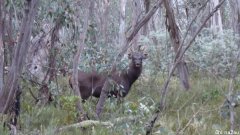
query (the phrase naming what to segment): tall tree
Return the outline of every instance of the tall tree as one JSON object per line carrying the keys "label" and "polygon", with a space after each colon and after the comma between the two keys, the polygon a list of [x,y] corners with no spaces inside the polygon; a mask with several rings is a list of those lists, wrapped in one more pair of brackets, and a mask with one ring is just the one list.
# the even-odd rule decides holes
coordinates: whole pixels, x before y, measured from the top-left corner
{"label": "tall tree", "polygon": [[[144,2],[145,14],[147,14],[150,8],[150,0],[144,0]],[[147,35],[148,27],[148,23],[146,23],[143,27],[143,35]]]}
{"label": "tall tree", "polygon": [[[83,49],[85,42],[84,42],[86,38],[87,31],[89,23],[90,15],[89,15],[91,8],[91,2],[93,2],[93,0],[86,0],[84,1],[84,5],[89,8],[87,8],[84,14],[84,19],[83,30],[80,36],[79,45],[76,53],[73,60],[73,64],[72,81],[72,87],[73,85],[74,94],[81,98],[80,88],[77,86],[79,86],[78,81],[78,67],[80,60],[81,53]],[[78,110],[81,116],[80,117],[80,121],[86,119],[85,113],[82,107],[81,100],[78,100],[77,105]]]}
{"label": "tall tree", "polygon": [[52,95],[50,91],[48,86],[53,82],[56,77],[56,72],[57,74],[56,67],[56,61],[57,51],[58,49],[56,45],[58,40],[59,40],[59,32],[62,26],[63,18],[64,20],[63,14],[60,14],[56,20],[55,25],[51,31],[50,38],[50,45],[48,63],[48,69],[43,80],[42,81],[42,85],[39,91],[39,95],[40,99],[38,103],[42,105],[44,105],[52,100]]}
{"label": "tall tree", "polygon": [[103,36],[104,41],[102,42],[106,44],[108,42],[107,29],[108,23],[107,19],[108,21],[109,7],[110,3],[109,0],[104,0],[103,3],[103,13],[101,17],[102,21],[102,28],[101,28]]}
{"label": "tall tree", "polygon": [[[132,26],[135,26],[138,20],[137,20],[140,14],[139,10],[140,11],[141,11],[141,7],[140,2],[139,0],[133,0],[132,3],[132,20],[131,18],[132,22]],[[137,35],[133,38],[132,42],[133,46],[135,49],[135,50],[139,47],[137,45],[138,39],[140,34],[135,34]],[[143,27],[147,25],[145,23],[145,25]]]}
{"label": "tall tree", "polygon": [[3,89],[4,73],[4,50],[3,41],[3,37],[4,33],[3,35],[4,29],[3,31],[4,25],[4,0],[0,0],[0,93]]}
{"label": "tall tree", "polygon": [[[218,32],[222,32],[223,28],[221,27],[223,27],[222,22],[222,17],[219,9],[211,18],[210,22],[211,22],[210,26],[213,30],[214,34],[217,34]],[[210,4],[210,8],[211,10],[215,8],[217,4],[218,5],[219,4],[219,0],[212,0],[208,3]]]}
{"label": "tall tree", "polygon": [[[181,49],[180,45],[182,41],[180,34],[180,31],[175,18],[173,7],[171,3],[171,0],[164,0],[164,4],[166,11],[166,23],[167,29],[169,32],[169,33],[176,55],[178,55],[178,51],[180,51],[181,53],[182,47]],[[179,76],[183,86],[184,86],[185,89],[189,89],[190,85],[189,86],[188,73],[187,66],[183,58],[182,61],[178,63],[177,69],[178,69]],[[176,56],[177,59],[180,56]]]}
{"label": "tall tree", "polygon": [[[234,101],[233,100],[232,95],[234,95],[234,86],[236,82],[236,78],[238,70],[238,66],[240,57],[240,40],[238,39],[236,43],[238,46],[238,52],[236,57],[235,55],[235,61],[234,59],[231,71],[231,77],[229,83],[228,102],[229,100],[230,104]],[[232,28],[234,32],[234,34],[239,36],[240,34],[240,0],[231,0],[233,1],[228,1],[230,2],[232,18],[231,17]],[[235,116],[234,107],[232,105],[229,105],[230,113],[230,128],[233,132],[236,127],[235,126]]]}
{"label": "tall tree", "polygon": [[25,3],[26,3],[25,10],[25,15],[22,21],[22,24],[20,32],[20,36],[18,42],[18,44],[15,49],[14,56],[7,78],[6,83],[4,86],[3,92],[2,90],[0,93],[0,112],[5,113],[7,112],[10,106],[10,103],[13,102],[14,95],[16,92],[16,87],[18,84],[19,75],[21,74],[23,66],[30,43],[30,36],[32,32],[32,27],[34,18],[37,10],[39,0],[26,0]]}
{"label": "tall tree", "polygon": [[125,25],[126,11],[126,6],[127,0],[120,0],[120,18],[119,33],[119,43],[121,48],[125,43],[126,41],[125,29]]}

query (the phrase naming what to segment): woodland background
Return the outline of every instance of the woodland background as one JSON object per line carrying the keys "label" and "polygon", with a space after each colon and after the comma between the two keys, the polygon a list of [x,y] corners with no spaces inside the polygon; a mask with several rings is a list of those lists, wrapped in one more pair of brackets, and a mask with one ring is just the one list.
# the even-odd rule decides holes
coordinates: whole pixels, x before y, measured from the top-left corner
{"label": "woodland background", "polygon": [[[56,0],[47,1],[41,0],[0,0],[0,120],[0,134],[63,134],[91,134],[95,135],[102,134],[126,135],[137,134],[214,134],[218,131],[233,131],[240,134],[240,111],[239,107],[240,101],[240,80],[239,73],[240,41],[239,37],[240,31],[240,0]],[[134,85],[126,98],[120,104],[116,98],[107,98],[100,116],[96,118],[96,111],[99,106],[98,99],[92,98],[84,103],[80,102],[79,94],[76,89],[72,90],[68,85],[69,73],[76,73],[78,69],[88,72],[95,70],[102,72],[112,71],[115,66],[120,71],[127,67],[129,62],[125,54],[129,48],[136,49],[139,45],[144,46],[149,57],[143,62],[143,73]],[[91,120],[79,121],[80,114],[87,114]],[[11,121],[17,119],[17,124]]]}

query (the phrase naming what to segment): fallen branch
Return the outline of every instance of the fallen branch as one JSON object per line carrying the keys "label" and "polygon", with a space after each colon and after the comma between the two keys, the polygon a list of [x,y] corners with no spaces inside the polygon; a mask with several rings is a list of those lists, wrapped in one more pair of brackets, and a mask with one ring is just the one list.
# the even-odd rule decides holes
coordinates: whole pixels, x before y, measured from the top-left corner
{"label": "fallen branch", "polygon": [[84,128],[94,126],[100,126],[98,125],[102,126],[111,127],[113,126],[113,123],[109,122],[104,122],[91,120],[87,120],[85,121],[84,121],[77,123],[65,126],[60,128],[55,131],[55,133],[57,133],[68,130],[74,128]]}
{"label": "fallen branch", "polygon": [[141,117],[139,116],[129,116],[127,117],[123,117],[117,118],[111,121],[102,122],[100,121],[92,120],[88,120],[73,124],[62,127],[59,128],[55,130],[55,133],[58,133],[64,131],[69,130],[73,128],[85,128],[95,126],[103,126],[109,128],[109,127],[113,127],[114,125],[122,123],[122,122],[131,121],[137,120],[137,119]]}

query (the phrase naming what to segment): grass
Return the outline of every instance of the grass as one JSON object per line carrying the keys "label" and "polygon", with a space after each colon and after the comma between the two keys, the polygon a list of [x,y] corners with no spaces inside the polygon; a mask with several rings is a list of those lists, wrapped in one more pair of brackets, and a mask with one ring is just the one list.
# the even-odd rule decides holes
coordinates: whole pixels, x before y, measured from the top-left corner
{"label": "grass", "polygon": [[[225,130],[229,130],[229,118],[223,118],[220,114],[221,107],[225,100],[225,95],[227,94],[228,84],[228,79],[216,79],[206,76],[204,77],[194,76],[190,78],[191,84],[191,88],[188,92],[182,89],[177,78],[172,78],[166,100],[166,109],[161,114],[155,125],[153,132],[155,135],[162,134],[170,135],[171,134],[176,134],[177,131],[183,130],[183,135],[205,135],[214,134],[217,129],[224,131]],[[83,128],[75,128],[59,133],[61,135],[90,134],[97,135],[118,135],[129,134],[138,135],[145,134],[144,128],[146,123],[152,115],[160,99],[160,91],[164,81],[164,77],[159,77],[157,78],[152,78],[148,79],[142,78],[137,81],[134,85],[128,96],[124,100],[123,104],[118,104],[115,99],[107,99],[102,117],[102,121],[108,121],[113,122],[114,119],[121,117],[133,116],[138,116],[137,119],[132,121],[128,120],[114,124],[112,127],[99,126],[95,126],[82,129]],[[38,133],[44,135],[53,135],[56,128],[72,124],[77,122],[76,118],[77,114],[76,109],[74,105],[75,101],[75,97],[71,95],[70,89],[66,87],[67,83],[67,78],[59,79],[58,96],[56,96],[54,103],[43,107],[36,106],[28,91],[24,91],[22,99],[22,109],[20,117],[21,134],[34,134]],[[93,98],[84,104],[84,109],[87,111],[90,118],[94,120],[94,115],[97,99]],[[236,123],[240,124],[239,115],[240,113],[239,108],[236,108]],[[9,131],[5,130],[0,126],[0,134],[5,135]],[[37,88],[33,87],[32,90],[36,92]],[[235,87],[239,87],[238,83]],[[0,124],[3,124],[1,120]]]}

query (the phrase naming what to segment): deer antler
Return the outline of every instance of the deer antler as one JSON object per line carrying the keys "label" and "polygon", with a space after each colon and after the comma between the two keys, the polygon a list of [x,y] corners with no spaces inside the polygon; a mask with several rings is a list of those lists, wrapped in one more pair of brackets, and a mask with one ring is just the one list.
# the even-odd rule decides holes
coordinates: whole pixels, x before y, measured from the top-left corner
{"label": "deer antler", "polygon": [[132,46],[129,48],[130,52],[129,53],[135,52],[134,51]]}
{"label": "deer antler", "polygon": [[142,47],[142,45],[138,45],[138,50],[139,52],[143,50],[141,49]]}

